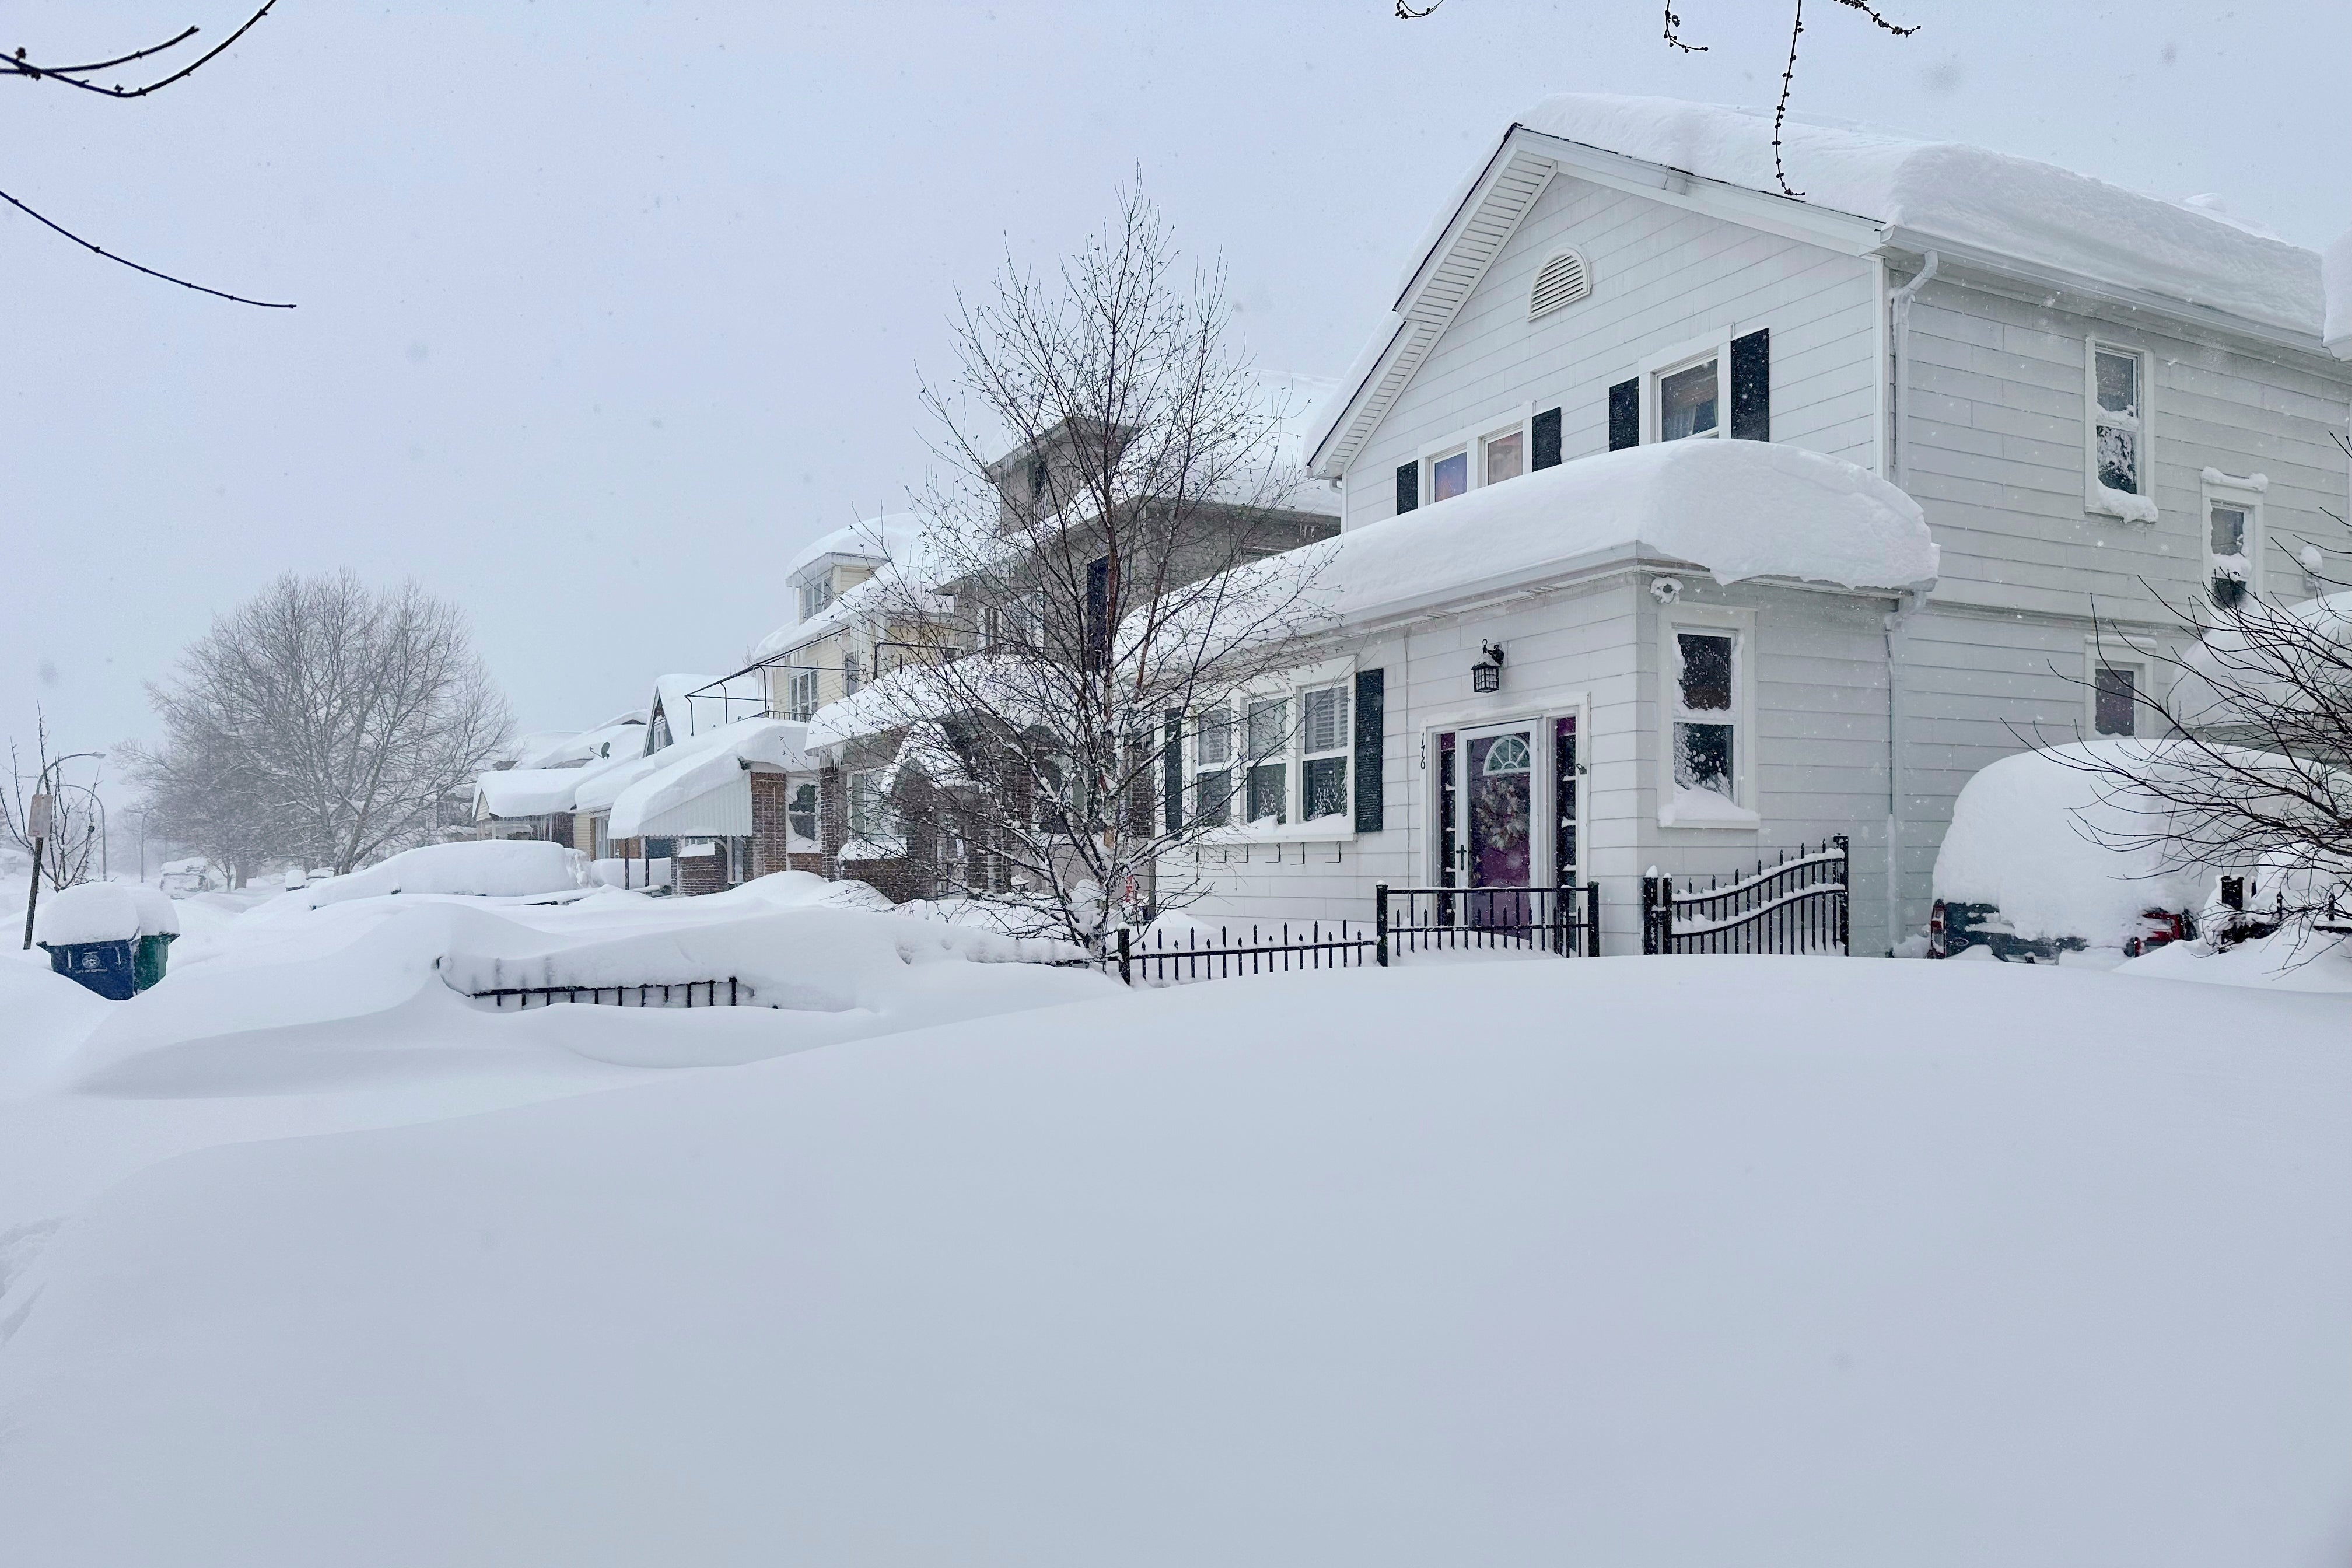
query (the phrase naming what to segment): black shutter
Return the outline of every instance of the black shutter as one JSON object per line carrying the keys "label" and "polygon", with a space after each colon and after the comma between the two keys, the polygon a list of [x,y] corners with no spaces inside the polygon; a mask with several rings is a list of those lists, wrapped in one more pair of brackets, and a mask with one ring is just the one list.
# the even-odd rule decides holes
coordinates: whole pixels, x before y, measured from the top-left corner
{"label": "black shutter", "polygon": [[1562,433],[1562,410],[1557,407],[1536,414],[1532,422],[1531,468],[1540,469],[1559,464],[1561,460]]}
{"label": "black shutter", "polygon": [[1091,668],[1100,668],[1107,665],[1109,638],[1108,595],[1108,558],[1101,558],[1089,563],[1087,570],[1085,648]]}
{"label": "black shutter", "polygon": [[1416,509],[1418,504],[1418,477],[1419,466],[1418,461],[1399,466],[1395,472],[1395,511],[1401,514]]}
{"label": "black shutter", "polygon": [[1609,447],[1612,451],[1637,446],[1640,442],[1639,380],[1635,379],[1618,384],[1609,388]]}
{"label": "black shutter", "polygon": [[1730,346],[1730,437],[1735,439],[1769,441],[1769,330],[1760,330],[1733,340]]}
{"label": "black shutter", "polygon": [[1166,832],[1172,835],[1181,831],[1184,823],[1183,804],[1182,718],[1181,710],[1166,710],[1163,747],[1163,792]]}
{"label": "black shutter", "polygon": [[1384,738],[1384,669],[1359,670],[1355,676],[1354,792],[1354,825],[1359,833],[1381,831],[1384,823],[1383,767]]}

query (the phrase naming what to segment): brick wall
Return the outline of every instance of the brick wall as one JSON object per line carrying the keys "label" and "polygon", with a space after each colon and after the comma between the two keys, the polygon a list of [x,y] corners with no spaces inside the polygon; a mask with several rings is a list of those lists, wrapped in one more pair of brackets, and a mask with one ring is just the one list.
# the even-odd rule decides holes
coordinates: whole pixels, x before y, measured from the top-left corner
{"label": "brick wall", "polygon": [[787,817],[790,786],[787,774],[755,771],[750,776],[753,836],[753,875],[763,876],[788,868],[789,830]]}
{"label": "brick wall", "polygon": [[676,892],[682,897],[723,891],[729,884],[729,862],[722,841],[712,853],[694,856],[680,856],[675,861]]}

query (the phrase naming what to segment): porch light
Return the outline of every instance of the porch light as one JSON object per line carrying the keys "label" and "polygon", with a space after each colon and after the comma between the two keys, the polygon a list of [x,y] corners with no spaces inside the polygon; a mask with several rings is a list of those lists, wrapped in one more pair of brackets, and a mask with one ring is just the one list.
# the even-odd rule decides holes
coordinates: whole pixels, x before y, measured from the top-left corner
{"label": "porch light", "polygon": [[1498,691],[1505,652],[1500,645],[1487,643],[1481,646],[1484,658],[1472,668],[1474,692],[1480,694],[1490,694]]}

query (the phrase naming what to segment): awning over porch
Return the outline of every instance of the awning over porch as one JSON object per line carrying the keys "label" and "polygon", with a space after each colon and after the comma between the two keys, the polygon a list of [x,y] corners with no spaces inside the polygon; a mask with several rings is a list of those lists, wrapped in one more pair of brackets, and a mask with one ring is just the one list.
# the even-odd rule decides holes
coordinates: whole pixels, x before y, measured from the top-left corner
{"label": "awning over porch", "polygon": [[643,759],[648,765],[620,788],[613,799],[607,832],[614,838],[691,836],[745,837],[753,833],[750,774],[754,767],[791,773],[810,771],[802,754],[807,726],[786,721],[748,720],[723,726]]}

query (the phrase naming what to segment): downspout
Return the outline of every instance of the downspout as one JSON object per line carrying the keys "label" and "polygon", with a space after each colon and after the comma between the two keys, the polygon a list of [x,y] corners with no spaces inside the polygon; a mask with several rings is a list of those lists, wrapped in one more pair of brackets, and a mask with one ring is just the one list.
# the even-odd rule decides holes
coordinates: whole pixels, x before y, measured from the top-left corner
{"label": "downspout", "polygon": [[1886,826],[1885,903],[1890,955],[1903,939],[1900,865],[1903,844],[1901,808],[1901,751],[1898,640],[1906,624],[1922,606],[1925,595],[1917,590],[1906,590],[1898,595],[1895,608],[1883,617],[1887,678],[1888,788]]}
{"label": "downspout", "polygon": [[[1888,795],[1886,826],[1885,906],[1890,955],[1903,939],[1902,903],[1900,883],[1903,844],[1899,670],[1899,637],[1906,622],[1923,605],[1924,594],[1906,590],[1898,599],[1895,609],[1884,617],[1887,682]],[[1888,425],[1891,479],[1900,489],[1908,480],[1907,458],[1903,434],[1908,381],[1908,336],[1912,304],[1921,288],[1937,275],[1939,254],[1930,249],[1925,253],[1921,269],[1893,295],[1894,350],[1894,394]]]}
{"label": "downspout", "polygon": [[1889,423],[1889,440],[1892,450],[1891,480],[1900,488],[1907,479],[1907,464],[1902,433],[1908,378],[1908,334],[1912,303],[1920,289],[1937,276],[1939,266],[1939,254],[1932,249],[1924,253],[1924,263],[1919,272],[1892,296],[1895,345],[1894,395]]}

